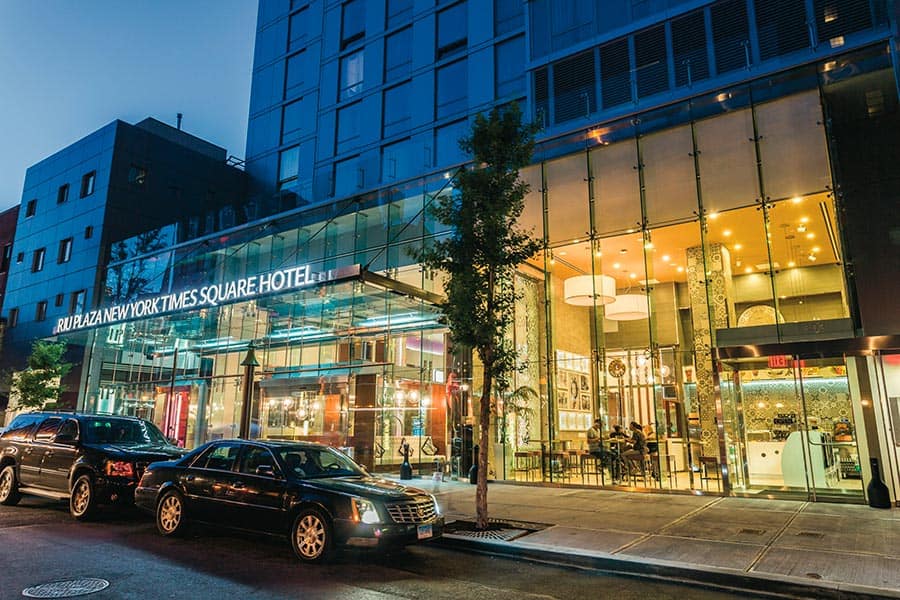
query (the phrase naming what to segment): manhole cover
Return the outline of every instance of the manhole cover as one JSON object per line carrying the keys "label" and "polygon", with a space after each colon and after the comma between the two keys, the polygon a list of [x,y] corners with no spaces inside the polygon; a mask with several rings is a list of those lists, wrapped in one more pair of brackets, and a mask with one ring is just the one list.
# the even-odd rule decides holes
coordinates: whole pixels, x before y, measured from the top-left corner
{"label": "manhole cover", "polygon": [[109,586],[109,582],[103,579],[95,578],[83,578],[73,580],[61,581],[43,584],[27,588],[21,592],[23,596],[31,598],[65,598],[85,595],[97,592],[105,589]]}

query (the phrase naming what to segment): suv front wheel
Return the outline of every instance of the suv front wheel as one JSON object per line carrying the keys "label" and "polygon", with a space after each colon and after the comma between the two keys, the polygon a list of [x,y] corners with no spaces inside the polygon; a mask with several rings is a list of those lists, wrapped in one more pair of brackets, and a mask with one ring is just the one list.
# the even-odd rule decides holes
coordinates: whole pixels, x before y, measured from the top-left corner
{"label": "suv front wheel", "polygon": [[0,505],[12,506],[17,504],[21,500],[21,495],[18,490],[18,484],[16,478],[14,467],[12,465],[8,465],[0,471]]}
{"label": "suv front wheel", "polygon": [[95,496],[95,491],[92,479],[90,475],[84,474],[77,478],[72,488],[70,500],[70,512],[73,517],[78,520],[87,520],[91,518],[95,512],[97,505],[97,500]]}

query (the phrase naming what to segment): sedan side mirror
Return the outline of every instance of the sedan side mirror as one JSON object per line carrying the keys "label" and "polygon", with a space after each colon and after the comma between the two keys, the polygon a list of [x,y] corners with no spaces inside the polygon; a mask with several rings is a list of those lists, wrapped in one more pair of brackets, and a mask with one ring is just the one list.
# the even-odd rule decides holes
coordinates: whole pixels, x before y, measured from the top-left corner
{"label": "sedan side mirror", "polygon": [[272,477],[274,478],[276,476],[274,467],[271,465],[259,465],[256,469],[255,474],[261,476]]}

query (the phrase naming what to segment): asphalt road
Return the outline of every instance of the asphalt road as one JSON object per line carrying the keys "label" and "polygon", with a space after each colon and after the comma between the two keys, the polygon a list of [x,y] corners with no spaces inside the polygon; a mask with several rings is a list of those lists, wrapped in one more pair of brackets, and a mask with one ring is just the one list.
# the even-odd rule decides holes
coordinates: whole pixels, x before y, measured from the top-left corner
{"label": "asphalt road", "polygon": [[0,507],[0,599],[22,598],[23,589],[39,584],[86,577],[109,580],[109,588],[83,598],[97,599],[214,598],[218,600],[294,598],[311,599],[382,600],[402,598],[435,600],[448,599],[604,599],[705,600],[748,597],[744,594],[733,594],[678,585],[457,552],[430,545],[419,545],[393,555],[383,555],[367,551],[341,551],[332,563],[320,566],[299,564],[286,541],[197,527],[183,539],[165,539],[157,534],[152,518],[132,510],[105,515],[100,522],[81,524],[69,518],[65,505],[27,497],[16,507]]}

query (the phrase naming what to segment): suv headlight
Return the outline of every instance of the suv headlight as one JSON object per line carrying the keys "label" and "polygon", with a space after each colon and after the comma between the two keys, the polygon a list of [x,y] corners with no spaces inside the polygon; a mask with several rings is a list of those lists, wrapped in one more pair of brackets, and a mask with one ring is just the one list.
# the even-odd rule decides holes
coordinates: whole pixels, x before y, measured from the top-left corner
{"label": "suv headlight", "polygon": [[435,514],[439,516],[440,515],[442,514],[440,506],[435,496],[434,495],[430,495],[431,498],[434,504]]}
{"label": "suv headlight", "polygon": [[355,497],[351,498],[353,514],[353,521],[360,522],[367,524],[374,524],[382,522],[380,517],[373,503],[366,499]]}

